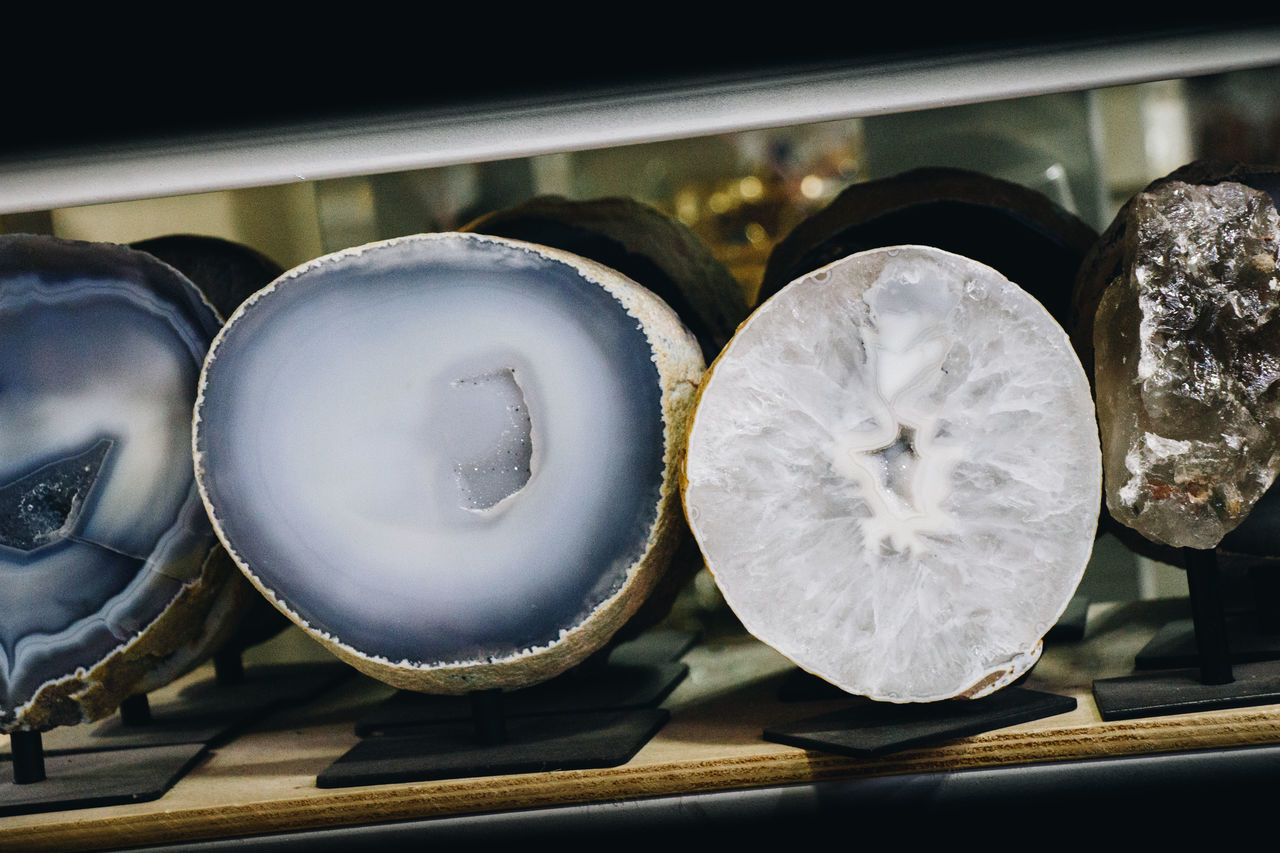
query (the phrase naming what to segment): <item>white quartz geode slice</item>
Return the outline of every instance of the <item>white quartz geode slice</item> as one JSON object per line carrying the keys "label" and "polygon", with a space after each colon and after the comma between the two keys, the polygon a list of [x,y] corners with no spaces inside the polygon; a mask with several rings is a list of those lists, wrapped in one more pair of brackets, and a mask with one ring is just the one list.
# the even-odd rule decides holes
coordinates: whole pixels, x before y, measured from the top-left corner
{"label": "white quartz geode slice", "polygon": [[1128,207],[1122,271],[1103,293],[1094,322],[1094,371],[1105,463],[1107,507],[1112,517],[1156,542],[1177,547],[1212,548],[1245,519],[1280,471],[1280,243],[1280,217],[1269,194],[1232,181],[1204,186],[1173,180],[1136,195]]}
{"label": "white quartz geode slice", "polygon": [[1066,608],[1090,556],[1100,505],[1100,451],[1088,382],[1064,332],[1038,302],[989,267],[939,249],[905,245],[855,254],[791,282],[752,314],[707,373],[690,429],[683,494],[690,525],[725,599],[750,632],[807,670],[848,692],[897,703],[983,696],[1013,681],[1038,660],[1044,635]]}
{"label": "white quartz geode slice", "polygon": [[214,651],[235,596],[227,582],[234,580],[251,593],[224,556],[206,516],[193,477],[189,426],[201,363],[221,320],[190,281],[149,255],[111,244],[67,241],[28,235],[0,236],[0,730],[46,729],[109,715],[128,695],[158,687]]}
{"label": "white quartz geode slice", "polygon": [[399,238],[325,256],[288,272],[240,307],[214,343],[204,369],[194,431],[197,478],[216,529],[244,572],[283,612],[355,667],[396,687],[442,693],[526,686],[560,673],[601,647],[636,610],[665,570],[683,525],[675,473],[689,407],[705,364],[695,341],[668,306],[627,278],[574,255],[501,238],[453,233]]}

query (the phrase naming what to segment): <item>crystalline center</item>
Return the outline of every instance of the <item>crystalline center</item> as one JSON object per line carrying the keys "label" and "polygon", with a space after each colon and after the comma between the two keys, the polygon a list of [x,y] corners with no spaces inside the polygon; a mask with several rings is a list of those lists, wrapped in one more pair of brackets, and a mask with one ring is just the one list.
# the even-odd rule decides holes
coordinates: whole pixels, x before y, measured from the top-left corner
{"label": "crystalline center", "polygon": [[897,435],[893,441],[885,446],[861,453],[853,461],[864,465],[876,480],[880,494],[887,500],[890,510],[902,518],[920,514],[914,504],[913,478],[920,460],[915,447],[915,429],[899,424]]}
{"label": "crystalline center", "polygon": [[836,431],[830,457],[833,468],[852,483],[861,512],[870,514],[862,523],[866,548],[916,552],[924,547],[921,534],[948,534],[955,524],[941,505],[950,492],[951,473],[960,456],[958,448],[938,437],[947,434],[936,390],[946,377],[945,364],[956,345],[942,324],[950,305],[949,301],[921,301],[917,288],[905,288],[892,284],[872,289],[867,297],[870,312],[859,351],[865,354],[856,369],[865,392],[851,400],[840,420],[854,426]]}
{"label": "crystalline center", "polygon": [[113,440],[104,438],[97,441],[88,449],[43,467],[6,485],[0,485],[0,545],[29,553],[67,537],[77,521],[86,497],[93,486],[107,454],[114,444]]}
{"label": "crystalline center", "polygon": [[521,490],[530,479],[532,454],[531,421],[523,392],[512,368],[503,368],[489,373],[456,380],[452,384],[454,404],[457,408],[452,426],[461,433],[450,438],[455,458],[453,468],[461,508],[476,512],[489,510]]}

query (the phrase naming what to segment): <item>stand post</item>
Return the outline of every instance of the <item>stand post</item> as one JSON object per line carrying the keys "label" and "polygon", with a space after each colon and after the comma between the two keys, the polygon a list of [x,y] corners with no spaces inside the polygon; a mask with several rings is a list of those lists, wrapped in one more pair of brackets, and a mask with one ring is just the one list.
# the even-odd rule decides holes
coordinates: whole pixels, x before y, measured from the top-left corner
{"label": "stand post", "polygon": [[507,736],[502,705],[502,690],[497,688],[485,690],[474,691],[470,694],[476,738],[482,745],[496,745],[506,742]]}
{"label": "stand post", "polygon": [[1264,635],[1280,634],[1280,566],[1270,563],[1251,567],[1250,578],[1257,617],[1258,631]]}
{"label": "stand post", "polygon": [[41,732],[37,731],[17,731],[10,734],[10,739],[13,769],[13,783],[18,784],[29,784],[45,780],[46,776]]}
{"label": "stand post", "polygon": [[128,696],[121,704],[119,709],[121,718],[121,722],[124,726],[133,727],[145,726],[151,723],[152,719],[148,699],[145,693]]}
{"label": "stand post", "polygon": [[1216,552],[1212,549],[1185,549],[1187,578],[1197,647],[1199,656],[1202,683],[1209,685],[1229,684],[1234,681],[1228,645],[1225,615],[1219,580]]}
{"label": "stand post", "polygon": [[222,687],[242,683],[245,675],[243,661],[240,651],[234,649],[230,650],[224,649],[214,655],[215,682]]}

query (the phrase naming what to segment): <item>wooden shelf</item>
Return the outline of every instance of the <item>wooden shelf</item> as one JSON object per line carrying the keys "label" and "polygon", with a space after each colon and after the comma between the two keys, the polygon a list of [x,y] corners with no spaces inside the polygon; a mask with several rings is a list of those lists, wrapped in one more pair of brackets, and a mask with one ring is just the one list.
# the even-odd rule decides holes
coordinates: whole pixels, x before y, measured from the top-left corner
{"label": "wooden shelf", "polygon": [[[1092,606],[1085,640],[1050,645],[1025,686],[1076,696],[1078,708],[1070,713],[981,735],[874,759],[845,758],[762,741],[763,727],[835,710],[854,698],[781,703],[777,689],[793,670],[788,661],[749,637],[736,635],[699,644],[684,657],[691,673],[665,702],[672,719],[628,764],[615,768],[338,789],[317,789],[315,776],[355,743],[354,719],[393,692],[386,686],[357,675],[309,705],[276,714],[257,728],[216,749],[162,798],[150,803],[0,818],[0,844],[6,851],[97,849],[374,825],[390,822],[823,782],[1164,754],[1280,743],[1280,705],[1107,723],[1100,719],[1089,690],[1094,679],[1130,673],[1133,656],[1162,624],[1185,613],[1185,601],[1166,600]],[[210,674],[200,670],[167,690]]]}

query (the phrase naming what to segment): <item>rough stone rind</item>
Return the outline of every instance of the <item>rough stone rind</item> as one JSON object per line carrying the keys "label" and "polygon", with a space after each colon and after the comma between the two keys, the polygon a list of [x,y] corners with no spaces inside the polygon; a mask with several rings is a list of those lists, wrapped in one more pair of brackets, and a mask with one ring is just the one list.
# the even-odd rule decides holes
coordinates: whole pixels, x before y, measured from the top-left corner
{"label": "rough stone rind", "polygon": [[595,261],[632,279],[666,302],[697,337],[707,359],[714,358],[749,312],[743,290],[733,276],[689,228],[650,206],[629,198],[605,198],[577,201],[557,196],[541,196],[507,209],[486,214],[459,230],[519,240],[565,251]]}
{"label": "rough stone rind", "polygon": [[826,206],[799,224],[771,250],[759,295],[762,301],[798,277],[856,252],[897,244],[927,245],[972,258],[1001,272],[1039,300],[1065,329],[1070,326],[1072,284],[1077,268],[1099,236],[1088,224],[1041,193],[1024,186],[975,171],[945,167],[927,167],[849,186]]}
{"label": "rough stone rind", "polygon": [[479,234],[444,233],[415,235],[357,247],[320,258],[289,271],[245,302],[227,322],[224,333],[260,298],[312,268],[382,246],[413,241],[465,239],[517,247],[570,266],[613,296],[639,323],[649,342],[661,385],[665,469],[657,515],[645,549],[627,571],[627,577],[619,589],[580,624],[566,627],[559,640],[542,647],[523,650],[505,658],[433,664],[418,664],[372,656],[309,624],[258,577],[225,533],[223,523],[207,489],[206,461],[199,448],[200,415],[210,366],[216,359],[224,334],[220,334],[211,346],[195,409],[193,443],[197,484],[218,536],[244,575],[273,605],[339,658],[362,672],[397,688],[437,694],[455,695],[490,689],[511,690],[540,683],[581,663],[605,645],[636,614],[662,582],[683,535],[687,534],[676,475],[685,449],[688,414],[705,365],[697,340],[667,304],[643,287],[608,267],[564,251],[520,241]]}

